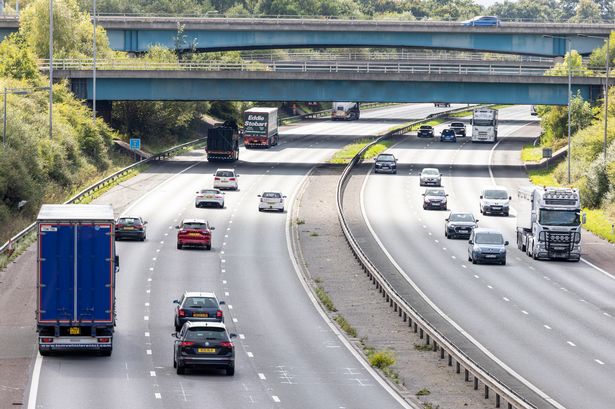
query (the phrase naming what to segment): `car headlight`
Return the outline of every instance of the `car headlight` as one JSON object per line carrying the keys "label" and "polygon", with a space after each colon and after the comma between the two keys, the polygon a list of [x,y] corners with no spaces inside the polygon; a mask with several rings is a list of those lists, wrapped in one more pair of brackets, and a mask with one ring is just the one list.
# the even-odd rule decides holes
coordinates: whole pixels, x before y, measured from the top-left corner
{"label": "car headlight", "polygon": [[506,249],[504,248],[502,248],[498,251],[501,253],[505,253],[506,251]]}

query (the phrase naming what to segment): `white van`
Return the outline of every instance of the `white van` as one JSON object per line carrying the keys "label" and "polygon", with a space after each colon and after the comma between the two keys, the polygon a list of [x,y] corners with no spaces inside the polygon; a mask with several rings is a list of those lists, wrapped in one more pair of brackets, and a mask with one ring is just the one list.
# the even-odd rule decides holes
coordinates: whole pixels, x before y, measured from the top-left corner
{"label": "white van", "polygon": [[511,197],[505,187],[497,186],[490,186],[482,189],[480,196],[480,214],[500,214],[505,216],[509,216],[510,203]]}

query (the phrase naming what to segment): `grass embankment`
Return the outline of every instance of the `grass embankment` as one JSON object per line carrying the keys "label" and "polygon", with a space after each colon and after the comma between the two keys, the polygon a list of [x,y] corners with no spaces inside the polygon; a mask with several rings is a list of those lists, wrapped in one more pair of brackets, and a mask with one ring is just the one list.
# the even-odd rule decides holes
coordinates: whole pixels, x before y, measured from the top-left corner
{"label": "grass embankment", "polygon": [[[335,164],[348,164],[360,150],[373,141],[373,139],[362,139],[354,143],[347,145],[336,153],[329,162]],[[362,158],[367,159],[373,158],[390,147],[394,141],[390,140],[385,140],[371,146],[364,154]]]}
{"label": "grass embankment", "polygon": [[521,158],[523,162],[539,162],[542,158],[542,146],[536,146],[533,144],[527,144],[522,147],[521,153]]}

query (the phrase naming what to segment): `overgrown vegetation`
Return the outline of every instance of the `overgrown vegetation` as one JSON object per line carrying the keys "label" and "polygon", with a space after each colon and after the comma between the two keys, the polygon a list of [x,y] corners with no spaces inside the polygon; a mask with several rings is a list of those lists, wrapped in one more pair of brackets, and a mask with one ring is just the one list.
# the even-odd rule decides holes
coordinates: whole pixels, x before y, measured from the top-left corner
{"label": "overgrown vegetation", "polygon": [[332,300],[329,295],[326,291],[321,285],[317,285],[315,288],[315,292],[317,296],[321,302],[329,312],[337,312],[337,310]]}
{"label": "overgrown vegetation", "polygon": [[[330,161],[330,163],[337,164],[348,164],[356,154],[368,144],[372,142],[372,139],[365,138],[351,144],[347,145],[340,150],[336,152]],[[394,141],[390,139],[386,139],[370,147],[363,155],[363,159],[370,159],[389,148]]]}
{"label": "overgrown vegetation", "polygon": [[334,318],[334,319],[338,324],[343,331],[348,335],[351,337],[356,338],[357,336],[357,332],[355,328],[341,315],[337,314]]}

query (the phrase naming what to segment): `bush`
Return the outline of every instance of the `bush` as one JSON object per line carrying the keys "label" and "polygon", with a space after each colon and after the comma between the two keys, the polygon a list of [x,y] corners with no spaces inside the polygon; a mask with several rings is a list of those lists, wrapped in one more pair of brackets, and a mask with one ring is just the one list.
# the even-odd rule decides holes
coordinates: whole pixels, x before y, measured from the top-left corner
{"label": "bush", "polygon": [[384,369],[395,364],[395,359],[391,351],[381,351],[379,352],[374,352],[368,355],[368,359],[371,366],[381,369]]}

